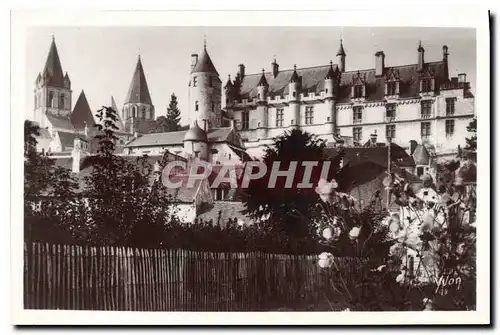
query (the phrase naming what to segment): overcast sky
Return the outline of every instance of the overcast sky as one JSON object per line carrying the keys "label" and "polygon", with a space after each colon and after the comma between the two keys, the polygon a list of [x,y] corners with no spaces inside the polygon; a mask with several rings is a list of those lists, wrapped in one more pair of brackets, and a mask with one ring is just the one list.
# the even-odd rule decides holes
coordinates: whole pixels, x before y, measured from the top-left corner
{"label": "overcast sky", "polygon": [[260,72],[262,68],[270,72],[272,58],[276,57],[281,69],[291,69],[295,63],[298,68],[328,64],[330,60],[334,61],[342,33],[346,55],[346,70],[374,68],[374,53],[381,49],[385,53],[387,66],[417,63],[417,44],[421,40],[425,50],[425,61],[437,61],[442,59],[442,47],[445,43],[449,48],[449,68],[451,77],[462,72],[466,73],[474,93],[476,80],[476,42],[474,29],[452,28],[400,28],[300,27],[102,27],[38,27],[29,29],[26,44],[26,97],[29,118],[32,114],[34,82],[38,73],[42,71],[49,49],[51,39],[54,34],[63,70],[69,74],[72,83],[73,106],[83,88],[93,111],[104,105],[110,105],[111,94],[121,109],[126,94],[140,53],[153,103],[155,107],[157,116],[164,115],[172,92],[177,95],[182,114],[187,111],[187,97],[190,63],[190,54],[201,52],[205,35],[208,51],[224,83],[229,73],[234,77],[240,63],[245,64],[247,73]]}

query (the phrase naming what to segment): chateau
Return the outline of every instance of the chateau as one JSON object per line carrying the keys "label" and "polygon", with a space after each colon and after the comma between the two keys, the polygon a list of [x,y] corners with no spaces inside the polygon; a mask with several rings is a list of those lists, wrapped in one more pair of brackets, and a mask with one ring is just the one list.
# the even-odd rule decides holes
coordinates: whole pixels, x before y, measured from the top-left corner
{"label": "chateau", "polygon": [[[416,63],[400,66],[391,66],[386,64],[384,51],[378,51],[374,56],[374,69],[346,71],[347,55],[341,40],[335,63],[312,67],[281,70],[276,60],[271,63],[271,70],[247,75],[244,64],[240,64],[234,80],[230,76],[224,85],[205,45],[200,54],[193,54],[188,89],[189,107],[187,113],[190,129],[186,131],[147,134],[144,125],[156,117],[143,66],[139,56],[123,107],[118,109],[112,98],[112,105],[120,114],[118,125],[123,153],[131,155],[159,154],[167,150],[181,156],[192,156],[215,163],[237,164],[250,158],[260,158],[265,146],[273,143],[273,138],[293,128],[299,128],[324,138],[331,146],[357,146],[367,142],[374,133],[381,139],[391,138],[392,142],[409,149],[410,140],[425,146],[434,158],[444,159],[456,156],[458,147],[465,144],[466,128],[475,115],[473,95],[463,72],[451,78],[448,68],[448,46],[442,46],[442,59],[435,61],[426,60],[424,47],[420,43],[415,53]],[[53,38],[44,69],[36,79],[34,116],[42,129],[41,142],[47,151],[66,152],[71,149],[75,138],[87,139],[95,121],[83,90],[72,110],[71,83],[68,74],[63,72],[56,46]]]}
{"label": "chateau", "polygon": [[230,77],[224,87],[223,108],[228,118],[235,119],[250,156],[257,155],[264,145],[271,144],[274,137],[291,128],[299,128],[319,136],[330,142],[347,141],[360,144],[367,142],[372,133],[378,133],[380,138],[390,137],[393,142],[407,148],[411,139],[424,144],[439,158],[453,157],[457,151],[457,146],[465,144],[466,127],[474,117],[474,97],[470,91],[465,74],[461,73],[454,77],[450,77],[448,67],[448,46],[442,46],[442,60],[429,62],[425,58],[425,49],[420,43],[415,54],[416,65],[390,66],[386,64],[384,51],[379,51],[374,56],[374,69],[346,71],[347,56],[341,41],[337,54],[337,62],[315,67],[281,70],[275,59],[270,66],[272,71],[246,75],[244,65],[240,64],[236,77],[232,82]]}

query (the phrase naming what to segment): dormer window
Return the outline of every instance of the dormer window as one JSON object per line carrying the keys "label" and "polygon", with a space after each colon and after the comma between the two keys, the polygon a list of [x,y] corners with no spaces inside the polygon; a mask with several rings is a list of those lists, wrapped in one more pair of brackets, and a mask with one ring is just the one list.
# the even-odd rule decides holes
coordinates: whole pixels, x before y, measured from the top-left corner
{"label": "dormer window", "polygon": [[397,95],[397,83],[395,82],[389,82],[385,85],[387,85],[387,95],[391,96],[396,95]]}
{"label": "dormer window", "polygon": [[353,78],[351,90],[351,95],[352,99],[357,99],[364,98],[366,95],[366,86],[365,84],[366,74],[362,77],[359,71],[356,76]]}
{"label": "dormer window", "polygon": [[429,79],[423,79],[421,82],[421,92],[430,92],[431,90],[431,80]]}
{"label": "dormer window", "polygon": [[357,124],[362,122],[362,115],[363,109],[361,106],[357,106],[353,108],[353,123]]}

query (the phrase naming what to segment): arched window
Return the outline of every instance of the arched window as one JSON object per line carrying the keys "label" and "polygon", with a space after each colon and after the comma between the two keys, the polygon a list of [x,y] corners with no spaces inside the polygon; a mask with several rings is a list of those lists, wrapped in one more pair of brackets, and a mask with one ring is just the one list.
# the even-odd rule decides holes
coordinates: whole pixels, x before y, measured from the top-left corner
{"label": "arched window", "polygon": [[59,98],[59,107],[60,109],[65,108],[65,95],[63,94],[61,94]]}
{"label": "arched window", "polygon": [[144,107],[142,107],[142,118],[145,119],[146,119],[146,108]]}
{"label": "arched window", "polygon": [[137,108],[138,107],[134,106],[132,108],[132,117],[135,118],[137,117]]}
{"label": "arched window", "polygon": [[195,111],[198,111],[199,109],[199,104],[197,100],[195,103]]}
{"label": "arched window", "polygon": [[48,107],[54,107],[54,94],[51,90],[49,93],[48,100]]}
{"label": "arched window", "polygon": [[214,102],[212,102],[211,107],[212,113],[216,112],[215,111],[215,106]]}

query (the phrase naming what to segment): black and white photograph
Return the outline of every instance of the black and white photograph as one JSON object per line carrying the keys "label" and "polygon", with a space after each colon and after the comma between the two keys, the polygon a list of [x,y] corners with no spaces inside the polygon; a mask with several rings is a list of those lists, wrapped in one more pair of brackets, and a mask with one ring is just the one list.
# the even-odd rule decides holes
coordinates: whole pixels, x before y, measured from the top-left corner
{"label": "black and white photograph", "polygon": [[[311,25],[295,25],[279,20],[271,26],[250,13],[238,12],[226,23],[212,19],[216,13],[193,25],[195,13],[170,13],[171,22],[132,11],[123,13],[83,14],[72,23],[66,18],[52,24],[46,13],[12,14],[12,115],[19,136],[12,140],[13,186],[12,200],[18,213],[11,217],[18,227],[12,233],[17,307],[21,314],[34,321],[38,312],[49,313],[37,322],[47,324],[60,313],[92,312],[103,324],[122,314],[121,319],[175,312],[202,318],[202,312],[217,312],[219,324],[239,324],[221,312],[260,312],[262,324],[308,323],[342,324],[489,323],[489,173],[489,136],[478,136],[478,129],[489,128],[489,78],[483,76],[488,63],[488,14],[477,15],[485,24],[450,25],[448,21],[432,26],[380,20],[371,25],[311,16]],[[183,324],[189,321],[179,315],[168,323]],[[329,312],[324,320],[311,312]],[[189,25],[179,24],[184,14]],[[395,312],[411,313],[412,319]],[[299,320],[291,312],[302,312]],[[21,158],[21,132],[24,144]]]}

